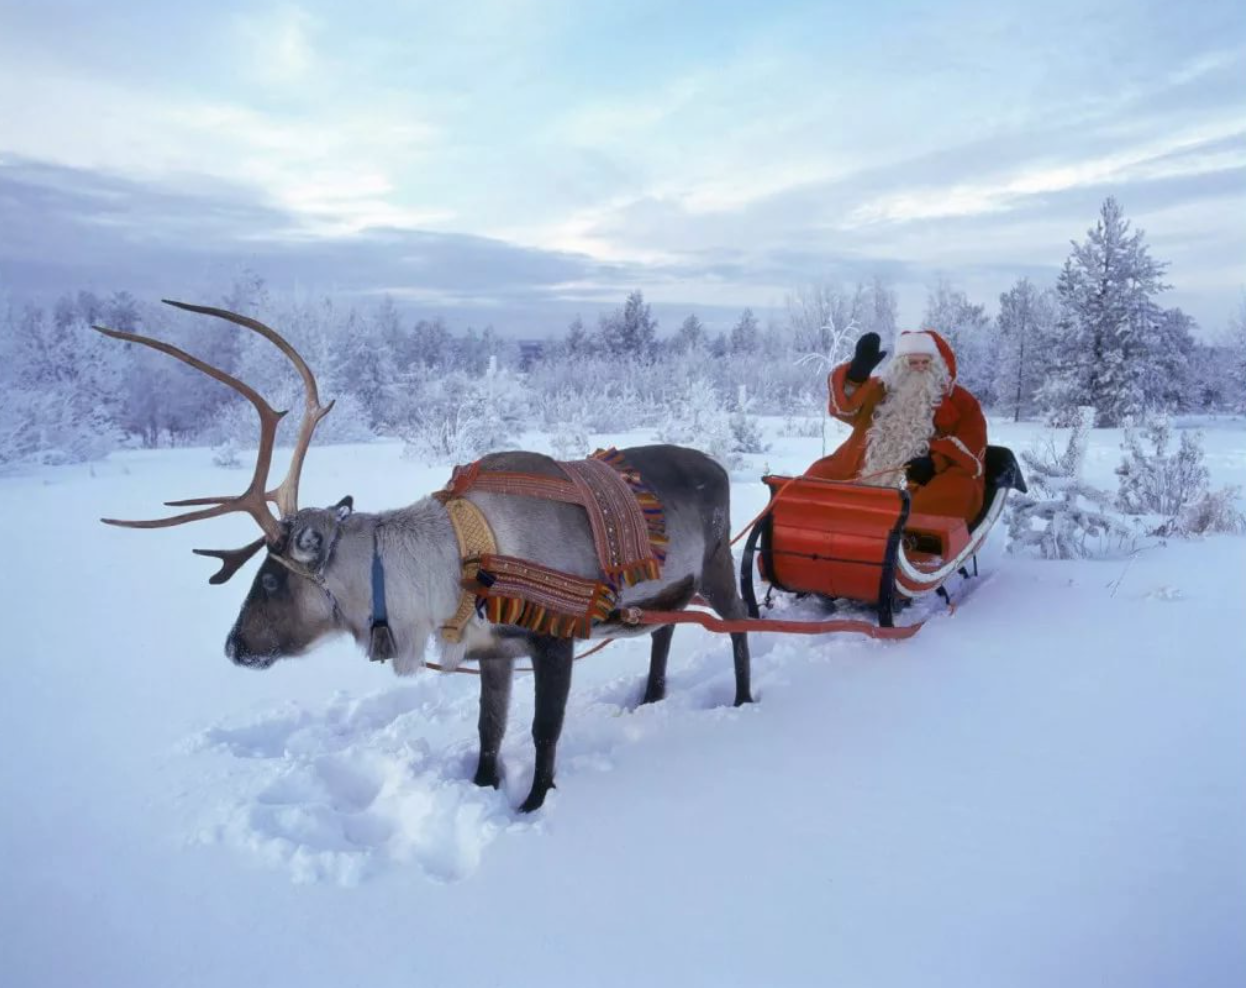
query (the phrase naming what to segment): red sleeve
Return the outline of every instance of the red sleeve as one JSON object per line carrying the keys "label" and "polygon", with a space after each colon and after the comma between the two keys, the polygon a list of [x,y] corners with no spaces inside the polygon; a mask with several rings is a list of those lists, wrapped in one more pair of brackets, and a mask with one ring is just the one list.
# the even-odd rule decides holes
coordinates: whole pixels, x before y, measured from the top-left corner
{"label": "red sleeve", "polygon": [[956,405],[958,414],[956,425],[946,436],[932,440],[930,444],[931,453],[943,457],[950,466],[957,466],[975,478],[982,476],[987,440],[986,423],[979,404],[975,398],[962,388],[957,387],[949,399]]}
{"label": "red sleeve", "polygon": [[850,425],[854,424],[863,410],[872,409],[873,403],[871,399],[882,385],[876,378],[870,378],[860,385],[847,381],[846,375],[850,364],[846,362],[833,369],[828,377],[828,388],[829,396],[828,409],[831,415]]}

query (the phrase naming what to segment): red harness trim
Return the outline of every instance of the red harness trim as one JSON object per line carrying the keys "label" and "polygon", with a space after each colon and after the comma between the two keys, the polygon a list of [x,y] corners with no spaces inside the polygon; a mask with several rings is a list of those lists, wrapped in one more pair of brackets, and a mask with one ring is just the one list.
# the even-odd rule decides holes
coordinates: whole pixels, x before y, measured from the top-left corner
{"label": "red harness trim", "polygon": [[670,611],[656,611],[625,607],[622,611],[624,623],[646,625],[696,624],[715,632],[769,632],[802,634],[859,633],[875,639],[896,640],[911,638],[923,627],[925,621],[902,627],[879,627],[865,620],[843,619],[816,621],[785,620],[760,618],[724,619],[698,610]]}

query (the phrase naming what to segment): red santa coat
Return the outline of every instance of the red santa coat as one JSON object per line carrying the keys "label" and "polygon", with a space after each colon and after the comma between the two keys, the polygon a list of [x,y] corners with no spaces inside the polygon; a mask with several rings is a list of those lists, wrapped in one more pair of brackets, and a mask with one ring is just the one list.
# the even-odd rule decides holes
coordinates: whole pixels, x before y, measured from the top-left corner
{"label": "red santa coat", "polygon": [[[981,509],[985,494],[984,463],[987,441],[985,420],[978,402],[969,392],[955,383],[956,361],[952,350],[939,334],[931,330],[924,330],[933,340],[948,369],[951,383],[934,416],[935,433],[930,442],[930,454],[935,466],[935,476],[927,485],[909,486],[912,512],[960,517],[970,523]],[[847,362],[835,368],[828,377],[829,413],[852,427],[852,434],[834,453],[817,461],[806,471],[807,475],[824,479],[850,481],[858,479],[865,459],[873,412],[886,395],[885,385],[880,379],[872,377],[848,393]]]}

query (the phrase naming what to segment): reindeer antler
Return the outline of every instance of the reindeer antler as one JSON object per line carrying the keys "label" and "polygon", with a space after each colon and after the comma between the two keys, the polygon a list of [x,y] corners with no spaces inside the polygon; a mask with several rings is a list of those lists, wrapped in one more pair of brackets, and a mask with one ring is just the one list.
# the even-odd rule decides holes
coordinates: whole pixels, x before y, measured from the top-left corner
{"label": "reindeer antler", "polygon": [[209,582],[223,583],[265,543],[275,545],[282,537],[280,519],[267,507],[270,501],[277,505],[281,517],[287,517],[297,512],[297,494],[302,465],[314,431],[319,422],[333,408],[333,402],[321,406],[314,376],[305,361],[285,339],[269,327],[253,319],[222,309],[164,300],[168,304],[184,310],[215,316],[255,331],[277,346],[295,366],[303,381],[306,395],[304,413],[288,472],[281,484],[273,490],[266,489],[278,424],[286,412],[274,410],[259,394],[242,381],[170,344],[140,335],[99,326],[92,327],[106,336],[143,345],[168,354],[222,382],[244,396],[257,409],[261,431],[256,467],[250,483],[242,495],[185,499],[166,502],[169,507],[206,506],[201,509],[161,519],[147,520],[101,519],[107,524],[135,528],[162,528],[240,511],[251,514],[264,533],[264,537],[239,550],[195,550],[200,554],[222,559],[223,567]]}

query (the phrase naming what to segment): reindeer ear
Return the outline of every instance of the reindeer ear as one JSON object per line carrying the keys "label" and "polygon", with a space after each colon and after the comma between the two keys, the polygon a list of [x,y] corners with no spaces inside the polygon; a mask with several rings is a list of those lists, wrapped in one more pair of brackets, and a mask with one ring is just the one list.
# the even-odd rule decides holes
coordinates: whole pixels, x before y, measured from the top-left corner
{"label": "reindeer ear", "polygon": [[347,495],[336,504],[333,509],[337,521],[341,522],[350,516],[353,510],[353,496]]}

